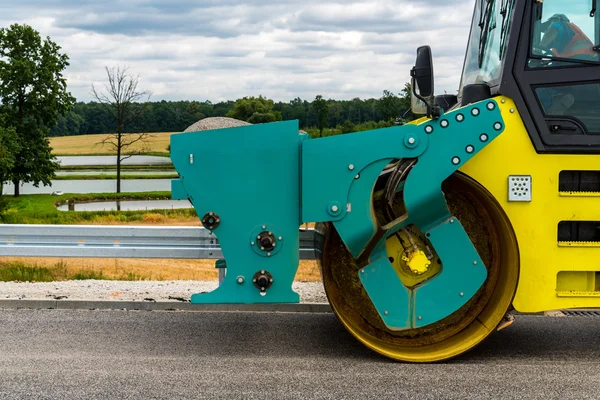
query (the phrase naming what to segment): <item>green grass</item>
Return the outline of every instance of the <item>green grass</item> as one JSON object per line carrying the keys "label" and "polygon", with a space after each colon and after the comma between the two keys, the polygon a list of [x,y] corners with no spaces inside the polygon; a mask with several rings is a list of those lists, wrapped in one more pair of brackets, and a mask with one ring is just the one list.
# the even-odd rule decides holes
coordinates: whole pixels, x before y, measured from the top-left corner
{"label": "green grass", "polygon": [[[47,194],[23,195],[18,197],[6,196],[1,197],[7,203],[7,207],[0,215],[0,222],[8,224],[73,224],[90,222],[100,217],[111,217],[114,222],[124,222],[142,221],[144,216],[149,212],[144,210],[134,211],[105,211],[71,212],[60,211],[55,207],[70,202],[101,201],[106,200],[149,200],[158,199],[167,200],[171,199],[171,192],[148,192],[146,193],[128,193],[68,194],[58,197]],[[164,213],[168,218],[196,217],[195,209],[177,209],[175,210],[165,210]]]}
{"label": "green grass", "polygon": [[5,282],[17,281],[26,282],[50,282],[55,280],[54,276],[49,268],[25,265],[24,263],[8,263],[10,264],[0,266],[0,281]]}
{"label": "green grass", "polygon": [[76,272],[69,271],[65,264],[61,262],[55,264],[48,267],[43,267],[22,262],[10,262],[6,263],[0,263],[0,282],[48,282],[72,280],[109,280],[132,281],[146,280],[150,279],[132,272],[123,271],[119,276],[111,277],[105,276],[101,270],[83,270]]}
{"label": "green grass", "polygon": [[[101,174],[99,175],[70,175],[66,176],[64,175],[56,176],[53,180],[116,180],[116,174]],[[146,179],[175,179],[179,178],[179,175],[175,173],[176,174],[162,175],[158,174],[146,175],[141,175],[121,174],[121,180]]]}

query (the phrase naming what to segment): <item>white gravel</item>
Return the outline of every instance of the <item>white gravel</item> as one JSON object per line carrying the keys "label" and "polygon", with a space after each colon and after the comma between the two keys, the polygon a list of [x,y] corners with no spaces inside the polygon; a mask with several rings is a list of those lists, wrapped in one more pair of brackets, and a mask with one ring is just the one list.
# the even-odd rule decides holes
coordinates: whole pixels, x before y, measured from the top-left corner
{"label": "white gravel", "polygon": [[[191,294],[212,291],[218,286],[218,282],[214,281],[117,281],[92,280],[84,280],[80,281],[53,282],[45,283],[15,282],[0,282],[0,299],[57,300],[83,300],[94,301],[98,300],[129,301],[166,301],[189,301]],[[322,283],[318,282],[294,282],[293,289],[301,295],[301,303],[327,303]]]}
{"label": "white gravel", "polygon": [[210,117],[201,120],[188,127],[184,132],[192,132],[218,129],[235,127],[251,125],[250,123],[243,121],[231,118],[225,117]]}

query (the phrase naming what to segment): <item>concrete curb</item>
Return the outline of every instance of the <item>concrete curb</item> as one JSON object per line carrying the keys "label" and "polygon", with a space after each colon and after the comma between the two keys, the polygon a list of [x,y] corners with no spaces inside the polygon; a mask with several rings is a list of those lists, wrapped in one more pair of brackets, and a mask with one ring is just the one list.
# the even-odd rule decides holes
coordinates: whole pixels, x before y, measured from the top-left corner
{"label": "concrete curb", "polygon": [[71,310],[109,310],[152,311],[187,311],[210,312],[272,312],[295,313],[332,313],[330,305],[326,303],[269,304],[194,304],[183,302],[160,301],[154,302],[126,301],[99,301],[77,300],[0,300],[0,309],[48,309]]}

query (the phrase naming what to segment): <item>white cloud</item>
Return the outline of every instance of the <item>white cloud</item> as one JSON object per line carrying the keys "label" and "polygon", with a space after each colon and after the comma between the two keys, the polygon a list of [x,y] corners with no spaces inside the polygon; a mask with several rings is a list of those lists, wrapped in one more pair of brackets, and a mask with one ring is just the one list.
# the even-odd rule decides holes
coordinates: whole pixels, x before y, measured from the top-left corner
{"label": "white cloud", "polygon": [[66,73],[70,91],[80,100],[89,102],[91,83],[102,84],[105,80],[104,66],[126,65],[142,78],[140,86],[153,92],[152,100],[232,100],[244,96],[261,94],[276,100],[286,101],[298,97],[309,100],[320,94],[327,98],[380,97],[383,90],[400,91],[408,80],[418,45],[429,44],[433,47],[437,92],[454,93],[458,87],[471,16],[472,1],[464,0],[451,4],[437,0],[385,0],[336,2],[325,0],[294,0],[283,2],[260,0],[243,3],[231,0],[137,0],[133,1],[45,0],[0,0],[0,27],[13,23],[28,23],[45,36],[49,36],[69,55],[71,64]]}

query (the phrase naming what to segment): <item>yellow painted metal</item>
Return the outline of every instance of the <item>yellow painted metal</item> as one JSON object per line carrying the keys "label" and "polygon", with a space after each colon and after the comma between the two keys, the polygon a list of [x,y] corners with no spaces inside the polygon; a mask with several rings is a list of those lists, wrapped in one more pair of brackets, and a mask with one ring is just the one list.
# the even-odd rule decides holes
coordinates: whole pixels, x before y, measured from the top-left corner
{"label": "yellow painted metal", "polygon": [[414,252],[407,256],[403,257],[403,261],[405,261],[408,266],[413,273],[420,275],[426,273],[431,263],[426,254],[421,250]]}
{"label": "yellow painted metal", "polygon": [[558,242],[558,246],[561,247],[600,247],[600,242],[570,242],[560,241],[562,242]]}
{"label": "yellow painted metal", "polygon": [[[438,274],[441,270],[441,265],[436,262],[429,266],[425,272],[421,274],[415,274],[411,269],[405,259],[407,259],[406,251],[402,245],[398,236],[394,235],[386,240],[386,249],[395,270],[403,284],[408,288],[413,288]],[[404,230],[397,233],[406,242],[413,242],[417,247],[417,251],[424,252],[425,247],[418,236]],[[433,259],[437,260],[439,255],[433,250]],[[411,235],[410,239],[408,235]]]}
{"label": "yellow painted metal", "polygon": [[559,192],[559,196],[564,197],[600,197],[600,192]]}
{"label": "yellow painted metal", "polygon": [[[507,129],[460,169],[487,188],[502,206],[510,220],[518,240],[520,256],[520,271],[519,284],[513,304],[518,311],[529,312],[574,308],[600,308],[600,297],[585,292],[575,295],[564,296],[565,290],[557,291],[557,275],[564,271],[600,271],[600,260],[596,246],[583,245],[559,246],[557,232],[559,221],[600,221],[600,199],[596,194],[582,193],[569,195],[559,192],[559,175],[562,170],[600,170],[600,155],[539,154],[535,151],[514,101],[500,96],[498,100]],[[532,202],[508,202],[508,179],[509,175],[532,175]],[[561,286],[569,286],[568,279]]]}

